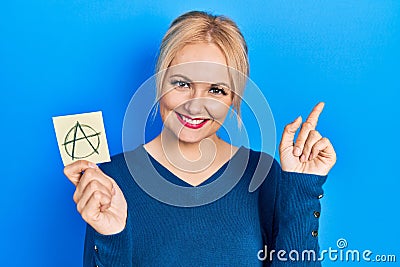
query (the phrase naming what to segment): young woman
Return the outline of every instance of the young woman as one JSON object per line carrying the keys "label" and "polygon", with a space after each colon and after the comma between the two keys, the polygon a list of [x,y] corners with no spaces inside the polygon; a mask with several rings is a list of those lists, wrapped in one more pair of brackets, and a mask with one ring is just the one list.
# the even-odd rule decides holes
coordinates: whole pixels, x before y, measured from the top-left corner
{"label": "young woman", "polygon": [[[202,12],[189,12],[177,18],[171,25],[162,42],[157,67],[157,86],[160,112],[164,127],[159,136],[131,152],[114,156],[111,161],[99,167],[89,161],[78,161],[64,168],[65,175],[77,186],[73,198],[82,217],[88,224],[85,242],[84,266],[280,266],[290,262],[299,266],[318,266],[318,223],[323,184],[336,159],[336,154],[329,140],[315,130],[319,116],[323,108],[323,103],[317,104],[303,124],[301,116],[285,127],[279,148],[281,167],[271,156],[242,147],[236,147],[220,139],[216,134],[232,106],[240,115],[240,99],[245,85],[239,74],[248,75],[249,71],[246,43],[236,24],[226,17],[212,15]],[[137,178],[150,179],[158,175],[170,183],[183,188],[201,188],[222,181],[228,183],[233,180],[237,181],[227,193],[204,205],[171,205],[152,197],[136,183]],[[269,171],[259,188],[253,192],[248,191],[256,167],[269,165]],[[175,198],[182,197],[174,192],[164,192]],[[127,166],[128,161],[136,168],[133,173]],[[199,198],[198,191],[194,191],[193,199]],[[293,137],[301,125],[296,141]],[[310,255],[304,258],[303,251]],[[232,75],[235,69],[239,75]],[[238,166],[244,166],[240,171]]]}

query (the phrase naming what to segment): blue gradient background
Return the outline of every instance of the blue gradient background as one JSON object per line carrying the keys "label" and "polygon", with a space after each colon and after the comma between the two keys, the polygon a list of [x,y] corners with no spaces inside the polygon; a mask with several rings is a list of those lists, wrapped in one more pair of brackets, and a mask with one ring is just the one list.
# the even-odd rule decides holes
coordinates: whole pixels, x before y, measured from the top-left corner
{"label": "blue gradient background", "polygon": [[[299,115],[306,116],[314,104],[321,100],[326,102],[326,108],[321,116],[318,130],[333,141],[339,158],[324,187],[326,195],[322,200],[320,243],[322,249],[335,248],[337,238],[346,238],[350,249],[370,249],[376,254],[396,254],[400,262],[399,176],[399,152],[397,136],[399,132],[400,12],[400,2],[396,0],[332,1],[186,1],[142,1],[65,1],[47,0],[23,1],[2,1],[0,9],[0,98],[1,130],[0,134],[1,164],[0,266],[81,266],[85,225],[76,211],[72,198],[74,188],[62,173],[63,166],[59,154],[51,118],[60,115],[102,110],[104,117],[111,155],[122,151],[121,130],[125,109],[136,88],[151,75],[162,36],[174,18],[185,11],[199,9],[229,16],[238,23],[248,42],[251,65],[251,77],[265,93],[275,117],[278,137],[282,132],[283,127]],[[325,261],[324,266],[365,265]],[[367,266],[395,266],[399,263],[375,264],[371,263]]]}

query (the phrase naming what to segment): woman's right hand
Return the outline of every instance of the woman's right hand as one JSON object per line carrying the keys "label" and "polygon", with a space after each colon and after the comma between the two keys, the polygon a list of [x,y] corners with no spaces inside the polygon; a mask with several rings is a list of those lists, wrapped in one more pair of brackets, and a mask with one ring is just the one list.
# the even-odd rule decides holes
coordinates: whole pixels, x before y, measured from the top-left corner
{"label": "woman's right hand", "polygon": [[121,190],[112,178],[104,174],[96,164],[84,160],[80,160],[68,165],[64,169],[64,173],[68,178],[76,187],[73,199],[77,206],[78,211],[86,222],[90,225],[99,233],[105,235],[110,235],[119,233],[125,228],[127,216],[127,203]]}

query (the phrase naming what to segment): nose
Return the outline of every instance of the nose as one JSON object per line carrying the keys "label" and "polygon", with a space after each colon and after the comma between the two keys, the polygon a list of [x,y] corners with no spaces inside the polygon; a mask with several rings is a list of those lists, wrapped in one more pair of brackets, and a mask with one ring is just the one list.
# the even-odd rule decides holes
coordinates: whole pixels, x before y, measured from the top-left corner
{"label": "nose", "polygon": [[203,94],[208,91],[207,90],[207,84],[199,83],[193,83],[192,86],[193,86],[191,91],[190,98],[184,103],[184,107],[187,112],[191,115],[195,116],[197,115],[201,116],[206,114],[207,109],[206,108],[206,99]]}
{"label": "nose", "polygon": [[184,105],[185,110],[191,115],[204,115],[205,112],[204,101],[205,100],[200,97],[193,97],[187,101]]}

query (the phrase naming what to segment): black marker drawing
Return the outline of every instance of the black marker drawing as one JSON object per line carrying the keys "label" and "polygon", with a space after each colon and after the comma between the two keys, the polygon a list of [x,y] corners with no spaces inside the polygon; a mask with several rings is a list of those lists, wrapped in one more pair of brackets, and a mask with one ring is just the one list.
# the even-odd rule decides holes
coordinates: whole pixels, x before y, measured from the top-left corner
{"label": "black marker drawing", "polygon": [[[72,160],[79,159],[83,159],[89,157],[95,153],[99,154],[98,149],[100,145],[100,139],[99,135],[102,133],[95,131],[90,125],[80,124],[78,120],[75,125],[69,130],[65,137],[63,145],[65,148],[66,153],[70,156]],[[76,150],[77,143],[79,140],[79,145],[83,145],[81,143],[85,141],[86,139],[86,144],[84,145],[89,145],[92,150],[85,155],[77,155]],[[77,138],[78,129],[83,136]]]}

